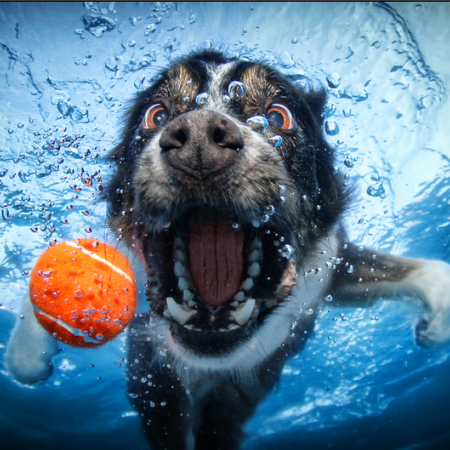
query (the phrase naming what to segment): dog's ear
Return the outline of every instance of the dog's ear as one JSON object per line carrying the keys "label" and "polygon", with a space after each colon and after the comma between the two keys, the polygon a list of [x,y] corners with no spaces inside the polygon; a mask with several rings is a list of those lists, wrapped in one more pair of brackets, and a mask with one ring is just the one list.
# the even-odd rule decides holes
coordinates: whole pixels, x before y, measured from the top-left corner
{"label": "dog's ear", "polygon": [[302,95],[306,103],[307,103],[316,119],[317,123],[322,127],[324,120],[324,111],[325,105],[327,101],[327,93],[323,85],[320,89],[316,90],[303,91]]}

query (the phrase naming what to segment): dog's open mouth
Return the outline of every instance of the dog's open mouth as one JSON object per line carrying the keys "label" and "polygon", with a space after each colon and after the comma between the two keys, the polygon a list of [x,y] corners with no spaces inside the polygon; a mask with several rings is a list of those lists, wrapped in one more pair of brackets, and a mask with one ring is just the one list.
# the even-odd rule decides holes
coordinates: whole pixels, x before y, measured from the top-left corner
{"label": "dog's open mouth", "polygon": [[173,332],[177,337],[198,350],[198,340],[204,341],[206,336],[213,347],[216,341],[231,343],[249,333],[257,322],[264,320],[265,315],[285,298],[296,283],[296,272],[285,234],[259,222],[245,223],[225,214],[209,210],[190,210],[187,218],[173,222],[159,233],[144,232],[143,244],[148,266],[148,297],[153,311],[166,317],[173,325]]}

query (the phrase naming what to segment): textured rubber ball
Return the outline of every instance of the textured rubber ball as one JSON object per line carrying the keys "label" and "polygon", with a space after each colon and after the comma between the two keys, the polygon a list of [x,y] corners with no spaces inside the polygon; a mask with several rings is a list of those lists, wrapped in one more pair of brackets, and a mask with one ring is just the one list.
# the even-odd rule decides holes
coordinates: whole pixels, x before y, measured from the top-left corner
{"label": "textured rubber ball", "polygon": [[136,307],[137,291],[132,269],[127,259],[112,247],[94,239],[79,239],[61,243],[47,249],[40,257],[31,273],[30,290],[30,297],[36,317],[43,327],[57,339],[69,345],[81,347],[95,347],[105,343],[119,335],[130,322]]}

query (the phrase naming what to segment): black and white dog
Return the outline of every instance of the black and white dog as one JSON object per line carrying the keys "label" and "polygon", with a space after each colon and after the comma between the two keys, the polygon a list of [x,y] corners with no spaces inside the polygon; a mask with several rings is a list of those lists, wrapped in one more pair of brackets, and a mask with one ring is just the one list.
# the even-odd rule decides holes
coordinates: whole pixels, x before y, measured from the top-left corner
{"label": "black and white dog", "polygon": [[[138,95],[129,113],[122,141],[110,154],[116,170],[106,194],[110,209],[110,226],[143,257],[148,271],[147,296],[151,311],[134,319],[129,337],[128,378],[135,408],[139,411],[145,431],[152,449],[238,449],[244,437],[243,426],[276,383],[287,360],[302,349],[313,330],[315,319],[324,298],[331,296],[335,305],[368,306],[381,295],[423,302],[425,314],[416,328],[417,344],[434,348],[450,342],[450,265],[436,261],[412,260],[360,249],[348,242],[338,222],[349,201],[350,194],[341,175],[334,170],[334,155],[322,132],[325,92],[302,92],[280,73],[264,64],[228,59],[218,52],[201,52],[179,60],[162,73],[153,86]],[[11,355],[13,372],[21,373]]]}

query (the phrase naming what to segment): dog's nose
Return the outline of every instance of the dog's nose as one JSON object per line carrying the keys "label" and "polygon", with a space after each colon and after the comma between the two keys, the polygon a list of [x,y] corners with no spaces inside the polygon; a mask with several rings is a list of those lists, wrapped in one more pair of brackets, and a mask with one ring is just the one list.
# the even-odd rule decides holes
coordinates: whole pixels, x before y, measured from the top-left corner
{"label": "dog's nose", "polygon": [[159,141],[163,156],[170,166],[190,176],[200,180],[233,164],[244,145],[243,137],[237,125],[231,120],[222,114],[217,112],[205,110],[196,110],[181,115],[172,121],[164,130]]}

